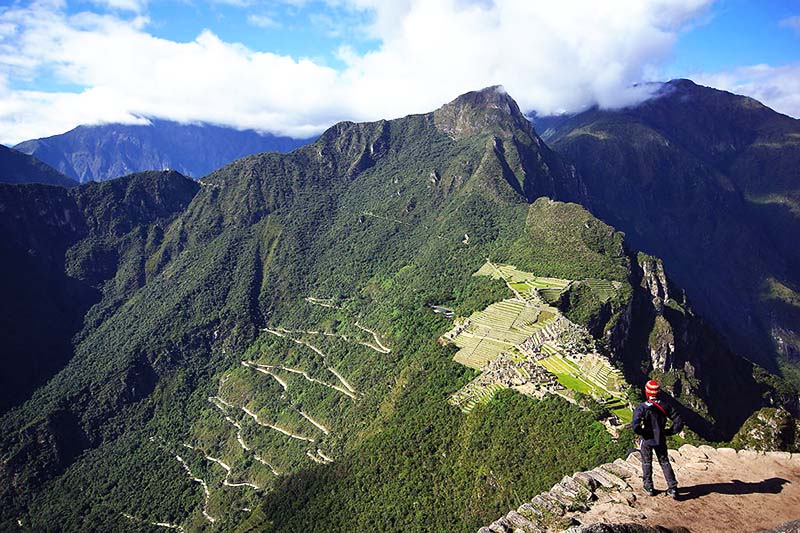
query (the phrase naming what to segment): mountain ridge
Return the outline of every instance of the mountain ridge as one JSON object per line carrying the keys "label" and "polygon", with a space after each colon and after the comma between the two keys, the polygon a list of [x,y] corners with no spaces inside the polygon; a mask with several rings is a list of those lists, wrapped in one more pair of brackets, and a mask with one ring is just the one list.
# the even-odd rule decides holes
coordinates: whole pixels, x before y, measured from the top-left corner
{"label": "mountain ridge", "polygon": [[792,243],[800,228],[796,207],[800,198],[800,183],[795,169],[800,159],[800,121],[775,112],[752,99],[697,85],[688,80],[675,80],[664,85],[660,93],[637,106],[615,111],[593,109],[573,116],[539,120],[545,137],[554,149],[576,164],[583,176],[594,213],[627,233],[632,245],[663,258],[678,282],[685,287],[700,311],[749,357],[776,372],[779,367],[797,378],[796,365],[798,349],[796,326],[800,312],[794,296],[800,286],[796,273],[800,258]]}
{"label": "mountain ridge", "polygon": [[[86,313],[67,364],[25,403],[1,415],[6,434],[0,444],[0,524],[21,520],[35,529],[58,519],[64,529],[109,528],[136,531],[144,523],[166,522],[190,529],[274,526],[277,530],[366,528],[377,523],[411,529],[476,526],[508,505],[516,490],[544,488],[567,473],[623,454],[629,431],[615,442],[592,413],[559,397],[538,400],[506,391],[466,415],[446,402],[448,397],[475,377],[474,371],[452,362],[453,350],[435,342],[453,323],[431,311],[430,305],[443,304],[465,317],[508,295],[506,286],[472,275],[488,257],[543,276],[617,281],[610,298],[600,299],[587,283],[569,290],[558,304],[565,315],[591,328],[635,381],[660,364],[677,397],[711,425],[719,417],[716,405],[707,405],[706,383],[759,408],[772,388],[754,378],[755,367],[731,365],[744,386],[725,389],[729,375],[703,375],[693,362],[707,353],[683,339],[707,339],[682,299],[653,261],[638,258],[625,248],[622,234],[577,204],[530,196],[548,187],[566,200],[582,177],[541,142],[529,126],[498,131],[494,126],[454,139],[436,127],[434,112],[387,121],[336,124],[313,143],[287,154],[263,153],[237,160],[194,182],[175,173],[151,173],[158,187],[138,175],[79,187],[73,195],[86,200],[77,222],[96,231],[54,254],[54,271],[92,287],[98,300]],[[712,342],[714,361],[738,361],[730,350]],[[131,199],[130,213],[106,206],[108,197]],[[26,188],[0,189],[24,209]],[[522,463],[536,465],[537,476],[523,476]],[[0,217],[2,232],[10,233],[14,222]],[[47,233],[46,227],[29,231],[29,240]],[[163,193],[176,201],[151,204]],[[451,508],[454,516],[437,515],[440,506]],[[670,359],[684,374],[661,364]],[[647,343],[657,321],[655,345]],[[670,353],[669,328],[676,333]],[[292,503],[300,493],[306,506]],[[268,493],[262,500],[252,485]]]}
{"label": "mountain ridge", "polygon": [[288,152],[309,141],[258,133],[252,130],[238,130],[210,124],[183,124],[166,120],[150,119],[147,125],[108,124],[93,126],[79,126],[65,133],[44,138],[24,141],[16,145],[15,149],[33,155],[81,183],[89,181],[100,181],[140,171],[174,169],[189,177],[198,178],[231,161],[249,154],[267,151]]}
{"label": "mountain ridge", "polygon": [[78,183],[59,172],[45,163],[29,155],[17,150],[0,145],[0,183],[18,184],[29,183],[36,183],[66,187],[75,187]]}

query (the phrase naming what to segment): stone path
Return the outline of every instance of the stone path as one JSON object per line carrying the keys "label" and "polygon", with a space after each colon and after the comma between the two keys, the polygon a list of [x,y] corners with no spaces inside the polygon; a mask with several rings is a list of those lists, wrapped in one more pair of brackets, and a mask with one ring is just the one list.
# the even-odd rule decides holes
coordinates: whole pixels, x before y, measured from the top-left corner
{"label": "stone path", "polygon": [[[581,526],[597,523],[635,523],[653,527],[660,526],[670,529],[681,527],[695,533],[750,532],[771,528],[800,517],[800,455],[786,452],[768,452],[738,451],[728,448],[684,445],[678,450],[670,450],[670,457],[680,485],[678,501],[671,499],[662,492],[653,498],[642,492],[640,460],[638,452],[634,452],[625,460],[620,459],[587,472],[581,472],[564,478],[549,491],[541,494],[486,527],[480,528],[479,533],[535,533],[555,531],[581,531]],[[654,463],[655,489],[662,491],[666,489],[659,465]]]}

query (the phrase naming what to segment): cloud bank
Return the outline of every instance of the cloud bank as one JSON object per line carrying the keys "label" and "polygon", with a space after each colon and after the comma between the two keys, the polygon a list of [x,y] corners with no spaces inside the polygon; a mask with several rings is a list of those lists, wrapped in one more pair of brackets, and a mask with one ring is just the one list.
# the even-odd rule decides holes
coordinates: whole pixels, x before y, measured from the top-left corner
{"label": "cloud bank", "polygon": [[[369,25],[359,29],[379,43],[376,49],[360,54],[343,42],[337,53],[345,67],[336,69],[310,59],[252,50],[234,42],[226,42],[207,29],[188,42],[176,42],[151,35],[145,0],[95,0],[121,11],[68,14],[63,0],[39,0],[28,5],[0,9],[0,142],[9,143],[63,132],[79,124],[143,121],[140,117],[156,117],[185,122],[208,122],[302,137],[315,134],[338,120],[372,120],[430,111],[464,92],[501,83],[526,111],[548,113],[579,110],[591,105],[618,107],[638,102],[649,95],[635,83],[656,77],[659,66],[669,59],[680,28],[707,10],[712,0],[620,0],[613,2],[506,0],[325,0],[352,12],[371,14]],[[52,78],[55,88],[50,91],[20,89],[25,82]]]}
{"label": "cloud bank", "polygon": [[691,78],[698,83],[740,94],[751,96],[768,106],[782,113],[795,117],[800,117],[800,64],[793,64],[776,67],[764,64],[747,66],[728,71],[713,73],[698,73]]}

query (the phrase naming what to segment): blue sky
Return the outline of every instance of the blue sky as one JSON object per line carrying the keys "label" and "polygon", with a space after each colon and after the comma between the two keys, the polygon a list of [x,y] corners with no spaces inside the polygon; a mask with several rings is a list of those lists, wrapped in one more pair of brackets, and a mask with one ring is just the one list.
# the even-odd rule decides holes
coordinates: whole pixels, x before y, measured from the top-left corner
{"label": "blue sky", "polygon": [[700,72],[712,72],[728,70],[745,65],[762,64],[782,65],[800,61],[800,25],[793,28],[789,22],[792,16],[800,16],[800,0],[728,0],[714,4],[707,16],[701,17],[685,31],[681,32],[675,48],[675,59],[664,71],[674,77]]}
{"label": "blue sky", "polygon": [[464,92],[502,83],[524,110],[545,113],[578,111],[590,105],[617,107],[634,104],[650,95],[638,82],[688,77],[705,84],[756,97],[781,112],[800,117],[800,0],[617,0],[610,2],[583,0],[309,0],[15,0],[0,3],[0,142],[8,144],[65,131],[77,125],[108,122],[141,122],[153,117],[189,122],[209,122],[296,136],[311,136],[339,120],[372,120],[428,111]]}

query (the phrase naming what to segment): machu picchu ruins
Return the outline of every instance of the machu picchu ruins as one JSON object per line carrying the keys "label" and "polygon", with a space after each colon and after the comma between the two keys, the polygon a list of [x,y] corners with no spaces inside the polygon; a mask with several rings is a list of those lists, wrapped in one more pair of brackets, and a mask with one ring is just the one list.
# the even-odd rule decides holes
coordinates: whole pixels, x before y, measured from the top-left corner
{"label": "machu picchu ruins", "polygon": [[[593,339],[586,329],[570,321],[553,304],[574,281],[536,276],[509,265],[495,264],[488,259],[474,275],[503,280],[514,296],[494,303],[468,317],[455,317],[453,328],[439,338],[441,344],[451,343],[460,348],[454,357],[455,361],[481,371],[480,375],[454,394],[449,401],[466,413],[470,411],[479,403],[488,402],[499,389],[512,388],[524,394],[540,398],[547,394],[558,394],[575,403],[578,394],[588,396],[607,408],[619,422],[629,420],[630,410],[624,392],[625,380],[605,356],[599,353]],[[597,286],[605,299],[616,286],[601,280],[590,280],[589,287]]]}

